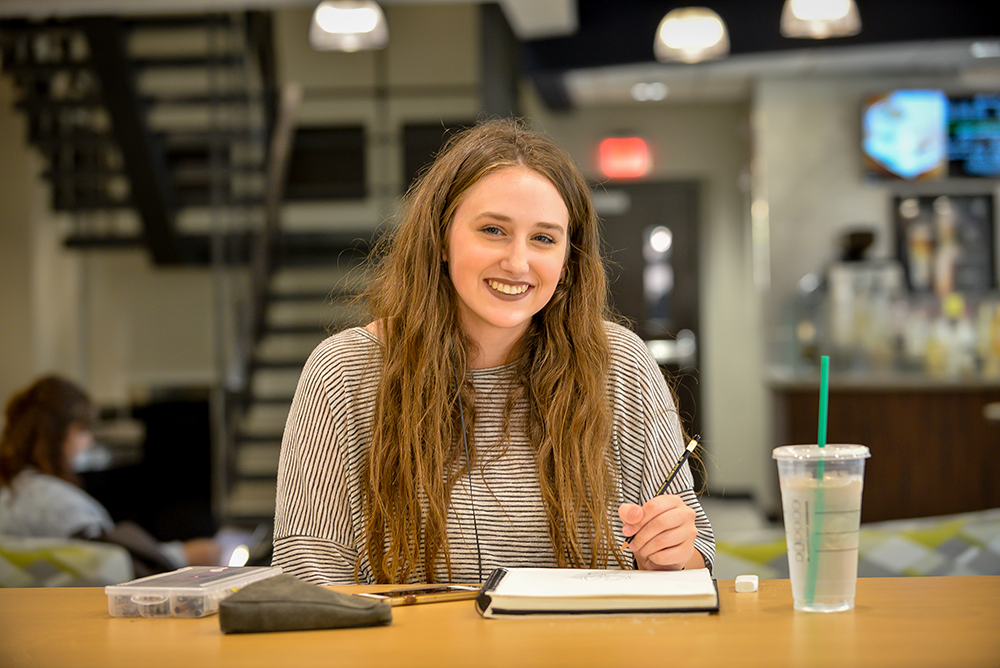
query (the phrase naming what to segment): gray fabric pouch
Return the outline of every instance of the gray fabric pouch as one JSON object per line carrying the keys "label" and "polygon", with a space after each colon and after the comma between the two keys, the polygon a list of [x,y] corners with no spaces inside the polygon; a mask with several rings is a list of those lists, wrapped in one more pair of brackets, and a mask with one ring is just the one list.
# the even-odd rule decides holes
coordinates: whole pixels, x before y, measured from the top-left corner
{"label": "gray fabric pouch", "polygon": [[247,585],[220,603],[219,617],[221,630],[225,633],[244,633],[328,629],[383,625],[391,624],[392,618],[391,605],[385,603],[333,591],[306,582],[288,574],[282,574]]}

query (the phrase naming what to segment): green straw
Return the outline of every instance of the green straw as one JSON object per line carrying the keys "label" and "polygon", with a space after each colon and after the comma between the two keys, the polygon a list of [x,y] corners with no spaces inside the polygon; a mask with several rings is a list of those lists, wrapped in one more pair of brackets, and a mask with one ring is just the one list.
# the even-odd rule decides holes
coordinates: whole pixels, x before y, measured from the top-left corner
{"label": "green straw", "polygon": [[[822,520],[824,512],[824,490],[823,485],[825,462],[821,458],[817,463],[817,487],[813,506],[811,528],[808,549],[808,564],[805,597],[808,604],[812,606],[815,596],[819,554],[819,542],[822,531]],[[826,444],[829,374],[829,357],[824,355],[821,359],[821,368],[819,422],[817,443],[820,448],[824,448]]]}

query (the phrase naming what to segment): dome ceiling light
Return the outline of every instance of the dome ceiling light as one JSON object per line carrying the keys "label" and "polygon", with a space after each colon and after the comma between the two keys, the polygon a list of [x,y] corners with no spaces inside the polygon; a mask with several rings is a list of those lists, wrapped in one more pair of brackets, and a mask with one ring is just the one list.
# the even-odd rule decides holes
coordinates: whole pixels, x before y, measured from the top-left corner
{"label": "dome ceiling light", "polygon": [[786,0],[780,20],[780,31],[783,36],[793,38],[803,38],[822,39],[855,35],[861,31],[861,22],[855,0]]}
{"label": "dome ceiling light", "polygon": [[687,63],[723,58],[729,54],[729,40],[727,28],[719,15],[712,10],[702,7],[688,7],[672,10],[666,14],[659,25],[654,43],[654,53],[658,61],[679,61]]}
{"label": "dome ceiling light", "polygon": [[317,7],[313,14],[309,35],[311,45],[318,50],[332,50],[348,52],[382,49],[388,44],[388,29],[384,14],[380,6],[372,0],[324,0]]}

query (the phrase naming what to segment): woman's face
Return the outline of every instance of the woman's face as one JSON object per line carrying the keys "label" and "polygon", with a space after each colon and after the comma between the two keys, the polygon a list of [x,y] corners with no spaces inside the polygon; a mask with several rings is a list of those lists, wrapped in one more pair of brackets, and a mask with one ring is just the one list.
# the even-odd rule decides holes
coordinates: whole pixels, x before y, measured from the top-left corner
{"label": "woman's face", "polygon": [[83,452],[90,448],[93,444],[93,434],[89,429],[74,421],[69,427],[66,437],[64,449],[67,460],[72,463]]}
{"label": "woman's face", "polygon": [[556,187],[541,174],[523,166],[512,166],[490,173],[473,186],[459,204],[447,234],[444,258],[448,263],[449,275],[458,295],[462,324],[466,334],[478,344],[486,356],[499,351],[505,353],[526,330],[532,317],[551,300],[567,259],[569,214],[566,206]]}

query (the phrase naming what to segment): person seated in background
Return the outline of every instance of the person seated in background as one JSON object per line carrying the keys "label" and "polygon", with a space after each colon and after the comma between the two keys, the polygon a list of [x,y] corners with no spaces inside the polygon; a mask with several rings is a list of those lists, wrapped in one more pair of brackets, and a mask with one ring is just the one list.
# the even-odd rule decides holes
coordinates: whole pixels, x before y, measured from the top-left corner
{"label": "person seated in background", "polygon": [[137,577],[191,565],[220,565],[222,546],[211,538],[199,538],[182,542],[160,542],[132,522],[116,524],[102,504],[82,489],[72,463],[93,445],[94,407],[86,392],[71,382],[56,376],[46,376],[12,396],[6,407],[6,421],[0,441],[0,535],[98,540],[119,544],[130,550]]}

